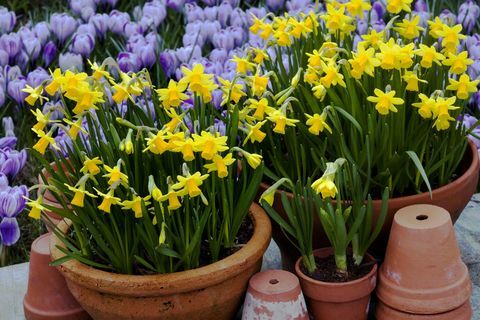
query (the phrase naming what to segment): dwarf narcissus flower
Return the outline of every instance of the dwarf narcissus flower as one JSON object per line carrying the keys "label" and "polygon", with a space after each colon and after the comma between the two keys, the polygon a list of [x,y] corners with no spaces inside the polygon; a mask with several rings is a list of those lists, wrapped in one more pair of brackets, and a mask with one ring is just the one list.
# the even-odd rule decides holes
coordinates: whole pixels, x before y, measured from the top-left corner
{"label": "dwarf narcissus flower", "polygon": [[97,196],[85,190],[85,179],[81,179],[80,183],[79,181],[79,186],[71,186],[67,184],[64,185],[71,191],[74,192],[74,196],[70,203],[78,207],[84,207],[84,201],[85,195],[89,195],[88,196],[93,198],[97,198]]}
{"label": "dwarf narcissus flower", "polygon": [[44,101],[48,101],[48,98],[42,96],[43,88],[43,86],[39,86],[34,88],[28,85],[26,85],[26,87],[21,91],[29,94],[25,99],[26,102],[31,106],[35,105],[36,101],[40,99],[40,103],[42,106]]}
{"label": "dwarf narcissus flower", "polygon": [[434,98],[429,97],[422,93],[421,94],[420,92],[419,97],[421,101],[420,102],[412,103],[412,106],[419,108],[418,112],[422,118],[427,119],[431,118],[433,116],[433,112],[436,108],[436,102]]}
{"label": "dwarf narcissus flower", "polygon": [[250,109],[255,110],[255,111],[252,116],[256,119],[259,120],[263,120],[266,112],[268,114],[276,110],[268,105],[268,100],[265,98],[263,98],[259,100],[253,99],[249,99],[248,102],[250,103],[248,107]]}
{"label": "dwarf narcissus flower", "polygon": [[311,187],[319,194],[321,193],[323,199],[329,197],[334,198],[338,191],[334,181],[337,172],[340,168],[347,160],[340,158],[333,162],[327,162],[325,171],[321,177],[312,183]]}
{"label": "dwarf narcissus flower", "polygon": [[281,134],[285,134],[285,130],[286,126],[295,126],[295,122],[296,124],[300,120],[287,118],[286,114],[281,110],[274,110],[274,111],[270,113],[267,119],[272,122],[275,123],[275,127],[273,129],[274,132]]}
{"label": "dwarf narcissus flower", "polygon": [[212,163],[205,164],[204,166],[208,171],[208,173],[215,171],[217,171],[217,174],[219,178],[223,178],[228,176],[228,166],[232,164],[236,161],[233,157],[231,153],[228,153],[224,158],[220,155],[215,155],[212,160]]}
{"label": "dwarf narcissus flower", "polygon": [[418,56],[422,57],[421,62],[420,60],[420,65],[425,68],[431,68],[433,63],[434,61],[437,65],[441,65],[441,61],[445,60],[445,56],[437,51],[434,45],[430,46],[430,47],[423,44],[419,44],[419,49],[415,50],[414,53]]}
{"label": "dwarf narcissus flower", "polygon": [[307,119],[306,123],[309,127],[308,131],[313,134],[317,135],[325,129],[332,134],[332,130],[330,126],[326,123],[327,114],[324,110],[321,115],[316,113],[312,115],[306,114],[304,115],[308,118]]}
{"label": "dwarf narcissus flower", "polygon": [[362,35],[361,37],[364,41],[360,42],[366,44],[376,49],[379,47],[379,44],[384,42],[385,36],[385,31],[378,32],[374,29],[371,29],[369,33],[367,34]]}
{"label": "dwarf narcissus flower", "polygon": [[147,147],[142,151],[144,152],[148,150],[149,151],[155,154],[161,154],[168,150],[169,150],[170,146],[168,142],[168,132],[164,130],[161,130],[156,133],[158,134],[149,133],[149,137],[147,139],[146,137]]}
{"label": "dwarf narcissus flower", "polygon": [[106,65],[103,64],[99,66],[96,62],[92,63],[91,63],[89,59],[88,62],[90,65],[92,72],[92,77],[98,81],[102,79],[103,78],[109,79],[111,78],[109,72],[105,70]]}
{"label": "dwarf narcissus flower", "polygon": [[103,198],[103,200],[99,206],[97,208],[102,211],[106,213],[110,213],[111,211],[111,206],[114,205],[121,203],[121,199],[117,197],[114,196],[114,188],[110,188],[106,194],[99,191],[98,189],[94,188],[94,189],[97,193],[97,195]]}
{"label": "dwarf narcissus flower", "polygon": [[302,36],[306,37],[308,33],[312,32],[312,29],[308,27],[305,21],[299,21],[295,18],[291,16],[288,20],[288,22],[290,26],[290,35],[297,39],[301,37]]}
{"label": "dwarf narcissus flower", "polygon": [[137,195],[133,195],[131,200],[125,200],[121,203],[123,211],[124,210],[130,210],[130,209],[134,212],[135,216],[135,218],[141,218],[142,216],[142,200],[145,206],[147,206],[151,203],[148,200],[152,197],[149,195],[142,197]]}
{"label": "dwarf narcissus flower", "polygon": [[55,143],[55,139],[51,137],[53,133],[51,129],[48,133],[46,133],[42,130],[36,130],[32,128],[32,130],[36,133],[39,138],[37,142],[33,147],[33,149],[37,151],[41,154],[45,154],[46,148],[50,145],[57,150],[61,150],[60,149]]}
{"label": "dwarf narcissus flower", "polygon": [[201,189],[199,188],[203,183],[209,176],[209,174],[204,174],[203,176],[200,172],[196,172],[191,175],[187,172],[185,176],[178,175],[177,178],[178,182],[172,185],[172,189],[182,192],[182,189],[186,193],[192,198],[197,196],[202,193]]}
{"label": "dwarf narcissus flower", "polygon": [[327,3],[326,9],[326,14],[321,15],[320,18],[325,21],[325,25],[330,33],[334,34],[338,31],[344,32],[348,32],[353,31],[351,27],[355,28],[351,24],[353,20],[351,16],[345,15],[345,7],[335,8],[331,3]]}
{"label": "dwarf narcissus flower", "polygon": [[352,52],[353,59],[348,60],[352,68],[351,70],[351,74],[355,79],[359,80],[364,73],[369,74],[367,75],[373,76],[374,69],[380,65],[380,61],[375,57],[375,49],[371,48],[365,49],[363,45],[359,44],[356,52]]}
{"label": "dwarf narcissus flower", "polygon": [[426,83],[427,83],[427,81],[422,79],[419,79],[415,71],[406,71],[404,75],[402,76],[403,80],[407,83],[406,90],[411,91],[419,91],[419,82]]}
{"label": "dwarf narcissus flower", "polygon": [[54,71],[51,75],[52,79],[46,87],[45,85],[45,91],[51,96],[55,95],[58,91],[62,90],[62,87],[65,81],[65,79],[60,68],[58,68],[54,70]]}
{"label": "dwarf narcissus flower", "polygon": [[281,185],[285,183],[290,183],[288,184],[292,185],[292,181],[287,178],[282,178],[276,182],[266,190],[262,193],[261,197],[259,202],[265,201],[267,203],[271,206],[273,205],[275,194],[278,189]]}
{"label": "dwarf narcissus flower", "polygon": [[395,96],[396,92],[393,90],[385,92],[377,88],[374,91],[376,96],[371,96],[367,97],[368,101],[376,103],[375,108],[381,115],[388,115],[390,111],[396,112],[399,110],[394,106],[404,104],[404,100]]}
{"label": "dwarf narcissus flower", "polygon": [[62,120],[70,126],[67,133],[69,137],[73,140],[75,140],[80,132],[81,132],[86,135],[88,135],[88,133],[82,126],[82,124],[83,118],[81,117],[74,122],[69,120],[65,118]]}
{"label": "dwarf narcissus flower", "polygon": [[218,133],[212,134],[206,131],[202,131],[200,135],[194,134],[192,135],[194,142],[194,151],[201,152],[201,156],[206,160],[212,160],[215,154],[228,150],[226,143],[228,138],[227,136],[222,136]]}
{"label": "dwarf narcissus flower", "polygon": [[269,77],[267,76],[260,76],[258,73],[256,74],[247,78],[249,81],[251,86],[252,92],[252,94],[258,97],[262,96],[266,89],[269,82]]}
{"label": "dwarf narcissus flower", "polygon": [[329,88],[333,85],[334,86],[339,85],[345,88],[346,88],[346,85],[344,81],[344,77],[339,71],[339,66],[332,60],[333,61],[326,64],[322,61],[322,63],[321,63],[324,74],[320,79],[319,81],[324,87]]}
{"label": "dwarf narcissus flower", "polygon": [[128,176],[125,174],[121,172],[120,167],[119,165],[114,166],[113,168],[108,166],[109,165],[103,165],[104,168],[107,172],[107,174],[103,175],[103,177],[108,178],[108,184],[111,186],[116,183],[118,182],[126,184],[128,184]]}
{"label": "dwarf narcissus flower", "polygon": [[97,109],[96,103],[103,103],[104,101],[102,98],[104,93],[92,90],[88,87],[81,87],[80,89],[73,91],[74,93],[69,95],[69,99],[77,102],[73,110],[72,110],[77,116],[91,109]]}
{"label": "dwarf narcissus flower", "polygon": [[266,136],[266,135],[267,134],[262,131],[261,132],[261,128],[266,122],[266,120],[258,122],[254,125],[251,125],[247,123],[245,124],[247,128],[248,132],[246,137],[244,140],[243,145],[245,145],[249,140],[251,143],[258,142],[262,142]]}
{"label": "dwarf narcissus flower", "polygon": [[396,14],[400,13],[402,10],[406,12],[411,12],[411,8],[410,8],[412,1],[413,0],[388,0],[386,1],[387,5],[386,8],[389,13]]}
{"label": "dwarf narcissus flower", "polygon": [[[181,207],[181,204],[178,198],[184,196],[185,194],[184,190],[176,191],[172,188],[172,185],[169,181],[169,186],[168,193],[160,197],[160,201],[162,202],[168,200],[168,205],[167,207],[169,211],[175,210]],[[169,176],[167,180],[171,180]]]}
{"label": "dwarf narcissus flower", "polygon": [[421,31],[424,31],[425,29],[419,25],[420,20],[420,16],[419,15],[415,15],[411,20],[405,19],[404,18],[402,22],[396,23],[396,27],[393,29],[396,31],[403,37],[410,40],[414,39],[418,37],[419,37]]}
{"label": "dwarf narcissus flower", "polygon": [[347,10],[350,15],[354,17],[359,16],[362,20],[364,16],[364,11],[369,11],[372,7],[370,3],[370,1],[358,0],[351,0],[346,3],[345,4]]}
{"label": "dwarf narcissus flower", "polygon": [[480,80],[477,80],[471,81],[469,76],[466,74],[462,74],[458,80],[458,81],[454,79],[450,78],[449,81],[449,85],[445,88],[448,90],[456,91],[456,94],[459,99],[467,100],[470,94],[470,93],[474,93],[478,91],[477,86],[479,84]]}
{"label": "dwarf narcissus flower", "polygon": [[194,142],[192,138],[188,137],[188,138],[181,140],[176,141],[172,141],[173,146],[170,151],[177,152],[181,152],[184,160],[188,162],[193,160],[195,159],[194,150]]}
{"label": "dwarf narcissus flower", "polygon": [[446,26],[440,18],[440,17],[437,16],[433,21],[429,20],[428,19],[427,23],[429,27],[429,35],[436,39],[440,38],[444,28]]}
{"label": "dwarf narcissus flower", "polygon": [[88,173],[93,176],[101,172],[99,167],[102,163],[98,156],[91,159],[86,156],[85,155],[85,159],[83,163],[83,167],[79,170],[86,175]]}
{"label": "dwarf narcissus flower", "polygon": [[398,71],[401,67],[400,53],[401,47],[397,44],[396,44],[394,39],[390,38],[388,42],[380,43],[379,46],[380,51],[377,55],[377,58],[381,61],[380,65],[382,69],[388,70],[397,69]]}
{"label": "dwarf narcissus flower", "polygon": [[457,52],[457,48],[460,44],[460,40],[466,39],[466,36],[461,33],[462,29],[462,25],[458,24],[452,27],[447,25],[443,24],[442,29],[436,33],[442,38],[442,46],[447,53],[454,54]]}
{"label": "dwarf narcissus flower", "polygon": [[241,74],[245,74],[249,71],[253,71],[255,67],[247,58],[241,58],[236,55],[234,55],[234,57],[230,60],[234,62],[235,62],[237,67],[236,70],[237,72]]}
{"label": "dwarf narcissus flower", "polygon": [[468,52],[466,51],[462,51],[464,52],[461,52],[457,55],[451,54],[453,53],[448,53],[447,57],[448,58],[443,61],[444,66],[450,66],[449,72],[456,74],[461,74],[468,70],[467,69],[469,65],[473,64],[473,60],[469,58],[468,57]]}
{"label": "dwarf narcissus flower", "polygon": [[224,79],[220,77],[217,77],[218,81],[222,84],[221,89],[223,93],[221,105],[223,105],[227,103],[228,102],[233,101],[234,103],[238,103],[242,97],[246,96],[246,93],[244,91],[244,87],[242,84],[238,83],[232,83],[231,81]]}
{"label": "dwarf narcissus flower", "polygon": [[42,132],[50,120],[50,112],[48,112],[45,116],[41,110],[37,108],[35,111],[31,110],[35,117],[37,122],[33,127],[33,129],[38,130],[36,131],[42,130]]}
{"label": "dwarf narcissus flower", "polygon": [[40,219],[41,213],[43,211],[47,210],[47,208],[43,206],[43,196],[41,195],[35,200],[31,200],[27,198],[24,198],[28,200],[29,201],[25,204],[31,208],[31,209],[28,215],[29,217],[37,220]]}
{"label": "dwarf narcissus flower", "polygon": [[157,89],[156,91],[159,96],[160,101],[165,108],[175,107],[179,107],[182,101],[186,100],[190,97],[184,93],[187,87],[187,83],[185,82],[178,83],[172,79],[169,82],[168,87],[166,88]]}
{"label": "dwarf narcissus flower", "polygon": [[325,87],[321,84],[316,84],[312,89],[312,91],[315,97],[321,101],[323,101],[326,95],[327,91]]}

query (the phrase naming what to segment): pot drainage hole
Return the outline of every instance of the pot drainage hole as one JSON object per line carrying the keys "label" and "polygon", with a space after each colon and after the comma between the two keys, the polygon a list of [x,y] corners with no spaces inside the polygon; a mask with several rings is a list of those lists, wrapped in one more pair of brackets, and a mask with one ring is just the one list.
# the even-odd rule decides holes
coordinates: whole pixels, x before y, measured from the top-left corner
{"label": "pot drainage hole", "polygon": [[428,219],[428,215],[425,215],[424,214],[416,216],[416,219],[420,221],[426,220]]}

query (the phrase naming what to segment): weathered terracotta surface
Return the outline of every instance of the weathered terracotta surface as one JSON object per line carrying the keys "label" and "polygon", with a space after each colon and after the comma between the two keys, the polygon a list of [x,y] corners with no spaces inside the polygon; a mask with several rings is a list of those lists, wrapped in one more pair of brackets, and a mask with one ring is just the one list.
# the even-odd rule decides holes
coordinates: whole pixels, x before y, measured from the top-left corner
{"label": "weathered terracotta surface", "polygon": [[309,320],[309,317],[304,297],[302,293],[298,278],[293,274],[287,271],[281,270],[268,270],[255,274],[250,280],[248,289],[243,308],[242,320],[259,320],[264,319],[287,320]]}
{"label": "weathered terracotta surface", "polygon": [[[383,257],[388,239],[390,230],[395,213],[400,209],[407,206],[420,203],[433,204],[446,209],[450,214],[453,222],[456,221],[474,193],[478,182],[480,166],[477,149],[473,142],[469,141],[469,146],[460,167],[464,169],[464,174],[450,184],[433,190],[431,199],[428,192],[404,197],[393,198],[389,200],[388,213],[382,230],[377,239],[370,248],[370,252],[377,257]],[[295,262],[298,258],[301,255],[285,236],[279,225],[273,221],[272,226],[272,234],[281,251],[283,268],[293,272]],[[319,219],[315,214],[314,224],[313,241],[313,247],[316,248],[328,247],[330,244],[324,232]],[[281,202],[280,191],[277,192],[273,206],[282,217],[287,218]],[[373,200],[374,218],[372,223],[375,223],[380,212],[381,204],[381,200]],[[259,192],[259,195],[270,186],[262,182]],[[291,194],[287,193],[290,198]]]}
{"label": "weathered terracotta surface", "polygon": [[[89,314],[96,320],[149,319],[206,319],[233,319],[243,301],[250,277],[260,270],[263,255],[269,244],[271,236],[271,225],[268,217],[258,205],[253,204],[250,209],[250,215],[254,221],[255,229],[252,238],[243,248],[232,255],[218,262],[197,269],[170,274],[141,276],[116,274],[98,270],[87,266],[77,261],[67,261],[58,268],[65,277],[72,293]],[[56,259],[64,255],[55,247],[62,244],[58,238],[52,236],[51,247],[52,257]],[[69,229],[65,222],[61,222],[58,227],[64,232]]]}
{"label": "weathered terracotta surface", "polygon": [[55,267],[49,266],[50,261],[50,249],[49,245],[50,239],[50,234],[44,234],[35,240],[32,244],[30,258],[28,288],[24,300],[24,312],[27,320],[86,320],[91,319],[70,293],[64,278]]}
{"label": "weathered terracotta surface", "polygon": [[[300,281],[303,292],[306,298],[310,313],[314,316],[315,320],[332,320],[336,319],[347,320],[366,320],[368,315],[370,298],[371,292],[375,289],[377,273],[377,264],[373,265],[372,269],[368,274],[361,278],[353,281],[342,283],[331,283],[314,280],[303,273],[300,268],[301,258],[299,258],[295,265],[295,270]],[[327,257],[333,254],[333,248],[324,248],[313,251],[316,257]],[[366,261],[372,261],[374,258],[367,254]]]}
{"label": "weathered terracotta surface", "polygon": [[471,306],[470,301],[468,301],[458,308],[444,313],[428,315],[422,314],[415,314],[402,312],[394,309],[386,305],[379,301],[376,307],[376,320],[471,320],[472,316],[472,310]]}
{"label": "weathered terracotta surface", "polygon": [[457,244],[453,227],[449,213],[444,209],[436,206],[419,204],[403,208],[396,213],[389,240],[385,259],[379,271],[379,284],[377,288],[377,296],[385,304],[397,310],[409,313],[420,314],[436,314],[450,311],[459,307],[469,300],[471,293],[471,285],[467,267],[461,260],[460,252]]}

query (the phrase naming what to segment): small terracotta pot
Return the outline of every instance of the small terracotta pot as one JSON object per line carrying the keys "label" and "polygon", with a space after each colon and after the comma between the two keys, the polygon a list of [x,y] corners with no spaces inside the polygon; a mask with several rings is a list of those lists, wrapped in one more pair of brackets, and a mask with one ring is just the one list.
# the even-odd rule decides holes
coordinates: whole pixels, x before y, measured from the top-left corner
{"label": "small terracotta pot", "polygon": [[431,205],[423,204],[405,207],[397,212],[395,216],[384,262],[379,270],[379,284],[377,288],[377,296],[385,304],[397,310],[409,313],[420,314],[436,314],[451,311],[461,306],[470,298],[471,286],[467,267],[461,260],[460,254],[449,213],[445,209]]}
{"label": "small terracotta pot", "polygon": [[[222,260],[200,268],[168,274],[156,275],[126,275],[111,273],[92,268],[75,260],[70,260],[62,264],[59,269],[66,279],[69,288],[73,295],[90,315],[97,320],[114,320],[131,319],[152,320],[187,319],[191,320],[200,319],[211,320],[209,319],[228,320],[233,319],[243,301],[250,277],[260,270],[263,256],[270,242],[271,236],[271,225],[268,217],[259,205],[253,204],[250,208],[250,216],[254,224],[254,233],[251,239],[238,251]],[[55,260],[65,255],[57,247],[64,247],[63,243],[53,234],[51,244],[51,254]],[[64,233],[68,231],[69,225],[65,222],[61,222],[57,227]]]}
{"label": "small terracotta pot", "polygon": [[304,297],[302,293],[298,278],[293,274],[287,271],[279,270],[268,270],[256,274],[249,280],[249,286],[244,303],[243,310],[242,320],[257,320],[264,319],[287,320],[309,320],[308,313]]}
{"label": "small terracotta pot", "polygon": [[[368,315],[369,309],[370,296],[376,285],[377,264],[373,265],[372,269],[368,274],[361,278],[356,280],[342,283],[332,283],[315,280],[304,274],[301,270],[301,262],[302,258],[299,258],[295,265],[295,270],[297,275],[300,279],[301,286],[307,300],[307,304],[311,313],[316,320],[330,320],[334,319],[349,320],[366,320]],[[323,248],[314,251],[315,257],[324,258],[333,255],[333,248]],[[367,254],[365,258],[366,262],[374,261],[373,257]]]}
{"label": "small terracotta pot", "polygon": [[444,313],[430,315],[406,313],[393,309],[379,301],[376,307],[376,313],[375,315],[377,320],[471,320],[472,316],[472,310],[471,305],[469,300],[458,308]]}
{"label": "small terracotta pot", "polygon": [[71,294],[67,286],[64,278],[55,267],[49,266],[50,261],[50,252],[49,248],[50,234],[44,234],[35,240],[32,244],[30,258],[28,288],[23,303],[25,316],[27,320],[82,320],[91,319],[87,313],[82,308]]}
{"label": "small terracotta pot", "polygon": [[[369,250],[375,257],[383,257],[388,239],[390,230],[395,213],[400,209],[407,206],[420,203],[427,203],[436,205],[446,209],[450,214],[453,222],[456,221],[474,193],[476,189],[479,176],[479,172],[480,164],[477,149],[474,143],[469,140],[469,145],[466,151],[459,168],[462,175],[449,184],[433,190],[431,198],[429,192],[402,197],[391,198],[388,202],[388,212],[381,232],[378,237]],[[301,254],[298,251],[287,238],[277,223],[272,222],[272,232],[273,238],[278,245],[281,251],[283,268],[293,272],[295,262]],[[324,232],[320,220],[315,213],[314,221],[313,244],[313,248],[319,248],[331,246]],[[274,200],[273,206],[280,215],[286,219],[287,217],[281,202],[281,191],[277,191]],[[373,200],[373,210],[374,218],[372,223],[376,223],[381,210],[381,200]],[[258,197],[270,186],[262,182],[258,193]],[[293,195],[290,193],[286,193],[289,198]]]}

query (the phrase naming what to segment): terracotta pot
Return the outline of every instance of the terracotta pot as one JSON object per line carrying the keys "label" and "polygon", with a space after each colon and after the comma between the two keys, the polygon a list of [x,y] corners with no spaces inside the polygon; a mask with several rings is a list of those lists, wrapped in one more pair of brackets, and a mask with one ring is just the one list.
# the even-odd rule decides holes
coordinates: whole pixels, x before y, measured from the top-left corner
{"label": "terracotta pot", "polygon": [[[388,212],[381,232],[369,251],[376,257],[382,258],[385,252],[387,242],[394,215],[399,209],[413,204],[424,203],[433,204],[446,209],[450,214],[453,222],[456,221],[474,193],[476,189],[479,177],[479,172],[480,164],[477,149],[474,143],[469,140],[469,146],[460,165],[460,171],[464,173],[458,178],[447,185],[433,190],[431,199],[428,192],[403,197],[393,198],[388,201]],[[282,257],[283,268],[290,271],[294,271],[294,265],[300,254],[297,250],[285,236],[279,225],[273,221],[272,226],[272,234],[281,251]],[[316,214],[314,220],[313,245],[314,248],[328,247],[330,244],[324,232],[319,219]],[[280,191],[277,191],[273,206],[276,210],[283,218],[287,219],[287,216],[283,209],[281,201]],[[374,219],[372,223],[376,224],[381,206],[381,200],[373,200]],[[259,195],[269,187],[267,183],[262,183],[259,190]],[[288,198],[292,196],[291,193],[287,193]]]}
{"label": "terracotta pot", "polygon": [[[310,312],[316,320],[330,320],[334,319],[349,320],[366,320],[368,315],[369,309],[370,296],[376,285],[377,264],[373,265],[372,269],[368,274],[361,278],[356,280],[342,283],[332,283],[315,280],[304,274],[301,270],[301,258],[299,258],[295,265],[295,270],[297,275],[300,279],[301,286],[304,294],[307,300],[307,304]],[[324,258],[333,255],[333,248],[323,248],[313,251],[316,257]],[[373,261],[373,257],[367,254],[365,258],[366,262]]]}
{"label": "terracotta pot", "polygon": [[242,320],[257,320],[264,319],[287,320],[309,320],[309,317],[304,297],[302,293],[298,278],[293,274],[287,271],[279,270],[268,270],[256,274],[250,279],[243,309]]}
{"label": "terracotta pot", "polygon": [[55,267],[49,266],[50,261],[50,249],[49,251],[50,234],[44,234],[35,240],[32,244],[30,257],[28,288],[23,303],[25,316],[27,320],[83,320],[91,319],[89,316],[81,307],[71,294],[67,286],[64,278]]}
{"label": "terracotta pot", "polygon": [[[45,184],[44,179],[43,181],[42,175],[43,174],[47,180],[51,177],[50,173],[44,168],[42,170],[42,174],[38,175],[38,184],[41,185]],[[57,203],[57,201],[53,194],[47,188],[44,193],[44,199]],[[56,173],[58,171],[57,164],[53,162],[49,164]],[[68,168],[66,164],[62,162],[62,170],[66,172],[68,172],[70,168]],[[40,188],[39,190],[38,188],[38,192],[41,192]]]}
{"label": "terracotta pot", "polygon": [[[77,261],[71,260],[64,263],[58,268],[65,277],[70,290],[87,312],[96,320],[148,319],[222,319],[229,320],[233,318],[243,301],[250,277],[260,270],[263,255],[269,245],[271,237],[271,227],[268,216],[257,204],[251,204],[250,215],[255,226],[253,236],[239,251],[218,262],[197,269],[169,274],[143,276],[115,274],[95,269]],[[64,255],[56,246],[62,246],[61,242],[56,236],[52,236],[51,247],[52,256],[55,260]],[[65,233],[69,227],[67,223],[61,222],[58,227]]]}
{"label": "terracotta pot", "polygon": [[469,300],[464,304],[458,308],[444,313],[430,315],[406,313],[393,309],[379,301],[376,308],[376,313],[375,315],[377,320],[471,320],[472,316],[472,310],[471,305]]}
{"label": "terracotta pot", "polygon": [[390,307],[403,312],[418,314],[437,314],[450,311],[459,307],[469,300],[471,292],[471,285],[467,267],[461,260],[460,253],[455,236],[449,213],[444,209],[436,206],[423,204],[406,207],[398,211],[394,218],[385,258],[379,272],[379,284],[377,288],[377,296],[382,302]]}

